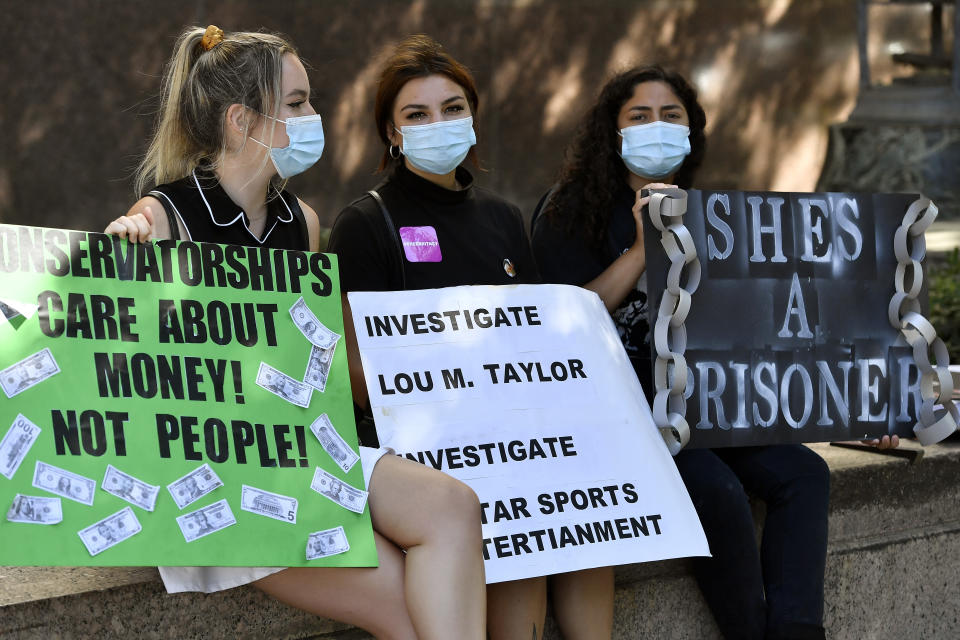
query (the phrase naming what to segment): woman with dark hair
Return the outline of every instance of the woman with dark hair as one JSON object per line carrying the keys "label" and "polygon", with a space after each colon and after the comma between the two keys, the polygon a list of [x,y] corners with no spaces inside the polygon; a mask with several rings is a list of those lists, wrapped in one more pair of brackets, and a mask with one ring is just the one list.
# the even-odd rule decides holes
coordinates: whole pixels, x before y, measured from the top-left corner
{"label": "woman with dark hair", "polygon": [[[341,212],[332,229],[328,250],[338,255],[342,291],[408,290],[463,285],[502,285],[540,282],[518,208],[475,184],[473,175],[460,163],[475,159],[476,125],[479,103],[478,93],[469,71],[429,37],[420,35],[404,39],[386,62],[379,79],[374,118],[384,149],[380,168],[389,172],[384,182]],[[509,640],[542,637],[546,605],[546,579],[542,577],[488,585],[488,628],[491,638]],[[354,389],[366,390],[363,373],[359,366],[350,366]],[[349,323],[345,324],[348,349],[358,349]],[[345,316],[350,307],[344,295]]]}
{"label": "woman with dark hair", "polygon": [[[582,285],[597,292],[613,315],[644,389],[651,388],[649,329],[646,319],[646,287],[637,287],[646,271],[640,210],[649,200],[639,195],[641,188],[690,187],[705,150],[705,113],[697,101],[695,90],[679,75],[656,66],[635,68],[619,74],[605,85],[595,105],[587,113],[570,148],[557,185],[538,205],[533,228],[534,248],[546,282],[561,282]],[[669,158],[654,159],[651,153],[669,153]]]}
{"label": "woman with dark hair", "polygon": [[[650,344],[642,213],[650,198],[641,189],[673,187],[689,188],[704,154],[706,117],[693,88],[681,75],[653,65],[622,72],[607,83],[594,106],[588,111],[571,146],[557,185],[543,198],[534,216],[532,243],[544,281],[581,285],[596,292],[610,311],[644,390],[652,392]],[[823,581],[826,555],[829,472],[822,459],[802,444],[759,447],[682,450],[675,461],[703,525],[713,557],[694,559],[695,573],[702,592],[723,635],[729,638],[823,638]],[[754,524],[747,494],[766,501],[767,513],[760,550],[754,542]]]}

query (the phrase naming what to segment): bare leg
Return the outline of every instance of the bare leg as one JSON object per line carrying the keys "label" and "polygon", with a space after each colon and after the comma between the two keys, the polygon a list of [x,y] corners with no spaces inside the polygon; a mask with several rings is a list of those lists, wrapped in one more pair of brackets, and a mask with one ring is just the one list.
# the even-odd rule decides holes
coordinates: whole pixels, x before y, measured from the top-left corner
{"label": "bare leg", "polygon": [[486,610],[479,501],[473,491],[466,485],[440,472],[411,461],[389,455],[379,461],[372,476],[369,499],[374,529],[406,551],[405,578],[405,596],[408,613],[420,640],[459,638],[466,640],[484,640]]}
{"label": "bare leg", "polygon": [[542,639],[546,608],[546,577],[533,578],[492,584],[487,586],[488,627],[490,640],[538,640]]}
{"label": "bare leg", "polygon": [[398,548],[380,535],[374,533],[380,566],[376,568],[290,568],[257,581],[252,584],[282,602],[321,616],[359,626],[382,640],[416,640],[417,636],[407,611],[404,595],[404,555]]}
{"label": "bare leg", "polygon": [[610,640],[612,634],[614,593],[614,571],[612,566],[558,574],[550,577],[550,593],[553,603],[554,616],[564,640]]}

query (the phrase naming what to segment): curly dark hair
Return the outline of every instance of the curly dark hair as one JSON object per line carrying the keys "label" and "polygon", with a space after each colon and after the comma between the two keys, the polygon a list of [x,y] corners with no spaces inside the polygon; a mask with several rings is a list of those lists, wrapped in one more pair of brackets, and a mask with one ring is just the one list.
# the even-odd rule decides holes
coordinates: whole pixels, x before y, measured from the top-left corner
{"label": "curly dark hair", "polygon": [[621,108],[629,100],[638,84],[651,81],[660,81],[669,85],[683,103],[689,118],[691,153],[687,156],[674,177],[675,184],[685,189],[690,187],[696,170],[702,162],[706,144],[705,133],[706,116],[697,99],[696,90],[678,73],[656,65],[635,67],[620,73],[607,82],[594,105],[585,115],[571,144],[568,148],[556,189],[544,207],[543,216],[555,226],[569,234],[586,234],[589,245],[596,249],[602,247],[608,228],[613,202],[627,180],[627,169],[618,152],[621,147],[617,119]]}

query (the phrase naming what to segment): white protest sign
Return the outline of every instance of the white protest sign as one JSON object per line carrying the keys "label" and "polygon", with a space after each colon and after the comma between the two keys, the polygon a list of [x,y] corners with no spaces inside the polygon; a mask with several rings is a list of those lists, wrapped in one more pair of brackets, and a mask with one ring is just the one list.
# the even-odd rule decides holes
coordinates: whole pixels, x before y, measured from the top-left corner
{"label": "white protest sign", "polygon": [[349,295],[368,390],[381,445],[456,477],[474,488],[483,506],[483,531],[487,581],[491,583],[594,567],[710,554],[699,520],[659,432],[607,311],[596,295],[580,288],[560,285],[521,285],[508,287],[478,286],[399,292],[354,292]]}

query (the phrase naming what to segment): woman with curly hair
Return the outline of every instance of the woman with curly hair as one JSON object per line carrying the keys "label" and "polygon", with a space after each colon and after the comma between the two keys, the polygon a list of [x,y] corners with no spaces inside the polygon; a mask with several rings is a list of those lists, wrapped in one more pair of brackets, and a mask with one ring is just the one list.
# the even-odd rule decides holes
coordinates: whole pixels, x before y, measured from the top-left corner
{"label": "woman with curly hair", "polygon": [[[605,85],[595,105],[588,111],[571,146],[557,185],[543,198],[534,216],[532,244],[544,281],[580,285],[597,292],[611,313],[644,390],[652,392],[650,337],[642,216],[649,199],[643,189],[671,187],[690,188],[704,154],[706,118],[693,87],[680,75],[657,66],[643,66],[618,74]],[[674,458],[703,525],[713,557],[694,559],[695,573],[702,592],[723,635],[729,638],[823,638],[823,581],[826,555],[829,472],[822,459],[803,445],[683,450]],[[754,525],[748,494],[766,501],[767,515],[760,549],[754,542]],[[595,574],[596,585],[612,584],[612,570]]]}

